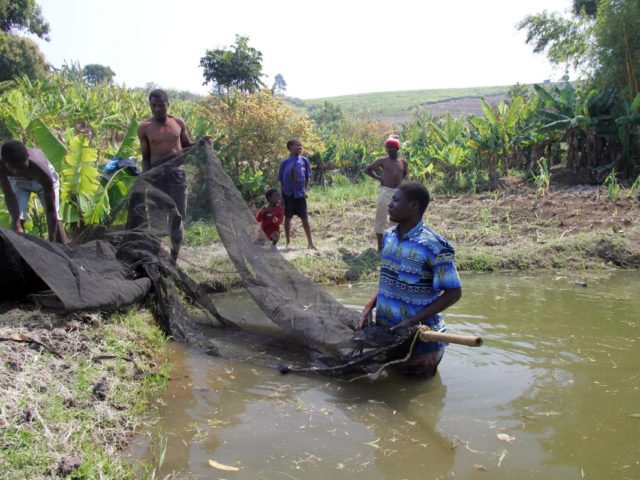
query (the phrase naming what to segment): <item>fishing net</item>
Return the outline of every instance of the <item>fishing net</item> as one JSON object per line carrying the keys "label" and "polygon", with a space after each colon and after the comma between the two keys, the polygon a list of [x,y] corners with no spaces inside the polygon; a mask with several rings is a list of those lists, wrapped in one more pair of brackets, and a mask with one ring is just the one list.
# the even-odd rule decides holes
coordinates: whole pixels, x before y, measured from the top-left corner
{"label": "fishing net", "polygon": [[[126,201],[113,213],[114,217],[127,212],[127,223],[124,229],[104,228],[86,232],[80,245],[62,246],[2,229],[0,233],[0,265],[5,273],[0,281],[0,300],[15,300],[28,296],[41,307],[66,312],[77,310],[115,310],[145,298],[150,302],[158,322],[174,339],[186,342],[211,353],[280,368],[284,372],[292,371],[331,374],[368,373],[377,372],[388,362],[406,353],[412,340],[410,334],[398,335],[373,328],[354,334],[354,324],[359,312],[345,307],[320,287],[299,273],[267,240],[255,218],[207,142],[201,141],[137,177]],[[269,332],[249,330],[222,316],[216,308],[208,286],[194,281],[171,260],[163,239],[177,240],[180,221],[180,198],[176,201],[176,193],[184,179],[184,163],[196,165],[204,174],[213,218],[221,240],[248,293],[277,328]]]}

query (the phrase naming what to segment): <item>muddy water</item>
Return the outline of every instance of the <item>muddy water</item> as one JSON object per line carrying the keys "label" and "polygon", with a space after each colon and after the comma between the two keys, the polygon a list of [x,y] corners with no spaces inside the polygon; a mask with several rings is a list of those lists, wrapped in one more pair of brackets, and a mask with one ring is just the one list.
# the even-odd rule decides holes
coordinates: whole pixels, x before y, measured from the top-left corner
{"label": "muddy water", "polygon": [[[162,401],[160,429],[139,440],[134,455],[158,459],[158,436],[166,440],[166,453],[159,471],[161,476],[174,472],[201,478],[274,479],[477,479],[640,479],[640,273],[613,273],[585,278],[550,275],[463,275],[464,297],[447,315],[450,332],[482,335],[486,346],[477,349],[450,345],[435,379],[419,383],[391,374],[382,380],[345,383],[334,379],[287,375],[246,362],[214,359],[173,344],[174,379]],[[241,294],[230,294],[217,299],[222,312],[239,321],[261,324],[260,315]],[[362,305],[374,290],[374,284],[334,288],[332,293],[346,304]],[[235,472],[211,468],[209,460],[240,469]],[[587,286],[574,283],[576,279],[587,282]]]}

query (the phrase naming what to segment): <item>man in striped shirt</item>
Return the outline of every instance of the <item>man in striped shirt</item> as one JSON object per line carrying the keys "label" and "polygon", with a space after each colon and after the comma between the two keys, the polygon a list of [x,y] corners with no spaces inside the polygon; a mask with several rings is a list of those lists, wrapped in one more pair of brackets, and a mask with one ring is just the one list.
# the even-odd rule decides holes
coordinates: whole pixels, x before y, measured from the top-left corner
{"label": "man in striped shirt", "polygon": [[[461,284],[454,262],[455,254],[452,245],[443,237],[426,226],[422,218],[430,199],[428,191],[419,183],[404,183],[396,190],[388,207],[389,219],[398,224],[386,230],[382,243],[380,280],[378,291],[365,306],[356,328],[361,329],[375,306],[376,310],[376,324],[389,326],[394,330],[410,328],[423,323],[434,331],[444,331],[446,327],[441,312],[458,301],[462,294]],[[428,378],[435,374],[444,352],[445,344],[439,342],[417,343],[410,359],[400,365],[401,371],[410,375]]]}

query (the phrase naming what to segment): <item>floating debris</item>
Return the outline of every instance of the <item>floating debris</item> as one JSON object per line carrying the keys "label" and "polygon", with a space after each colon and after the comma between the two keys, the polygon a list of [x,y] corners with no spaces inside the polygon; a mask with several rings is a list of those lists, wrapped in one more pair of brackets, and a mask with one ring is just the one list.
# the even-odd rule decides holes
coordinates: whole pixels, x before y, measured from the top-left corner
{"label": "floating debris", "polygon": [[223,464],[213,460],[209,459],[208,463],[210,464],[208,465],[219,470],[228,471],[239,471],[240,469],[239,467],[231,466]]}

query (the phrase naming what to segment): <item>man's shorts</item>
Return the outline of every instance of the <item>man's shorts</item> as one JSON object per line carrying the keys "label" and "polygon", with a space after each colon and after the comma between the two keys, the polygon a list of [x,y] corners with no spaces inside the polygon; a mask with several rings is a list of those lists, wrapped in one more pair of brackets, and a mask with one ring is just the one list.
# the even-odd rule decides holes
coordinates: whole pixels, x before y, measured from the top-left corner
{"label": "man's shorts", "polygon": [[[396,190],[395,188],[381,187],[378,197],[374,227],[374,232],[377,234],[383,234],[387,228],[388,210],[388,206]],[[389,226],[396,224],[389,221]]]}
{"label": "man's shorts", "polygon": [[302,219],[306,219],[308,215],[307,214],[307,205],[306,198],[297,198],[292,196],[286,195],[282,193],[285,211],[285,218],[292,218],[295,214]]}
{"label": "man's shorts", "polygon": [[158,183],[157,187],[171,198],[175,204],[177,210],[184,222],[186,218],[188,188],[186,176],[184,169],[185,168],[179,167],[163,176]]}
{"label": "man's shorts", "polygon": [[429,342],[425,344],[430,347],[422,350],[431,350],[424,352],[414,351],[413,355],[407,361],[397,365],[398,370],[407,375],[426,379],[435,376],[439,364],[443,358],[445,347],[439,342]]}
{"label": "man's shorts", "polygon": [[[21,177],[17,177],[9,176],[8,179],[16,196],[20,215],[20,219],[25,221],[29,220],[28,210],[28,206],[31,194],[34,193],[38,196],[43,207],[45,206],[44,193],[42,185],[35,180],[31,180]],[[60,186],[59,176],[51,164],[48,164],[53,181],[55,200],[55,207],[57,219],[61,219],[59,206]]]}

